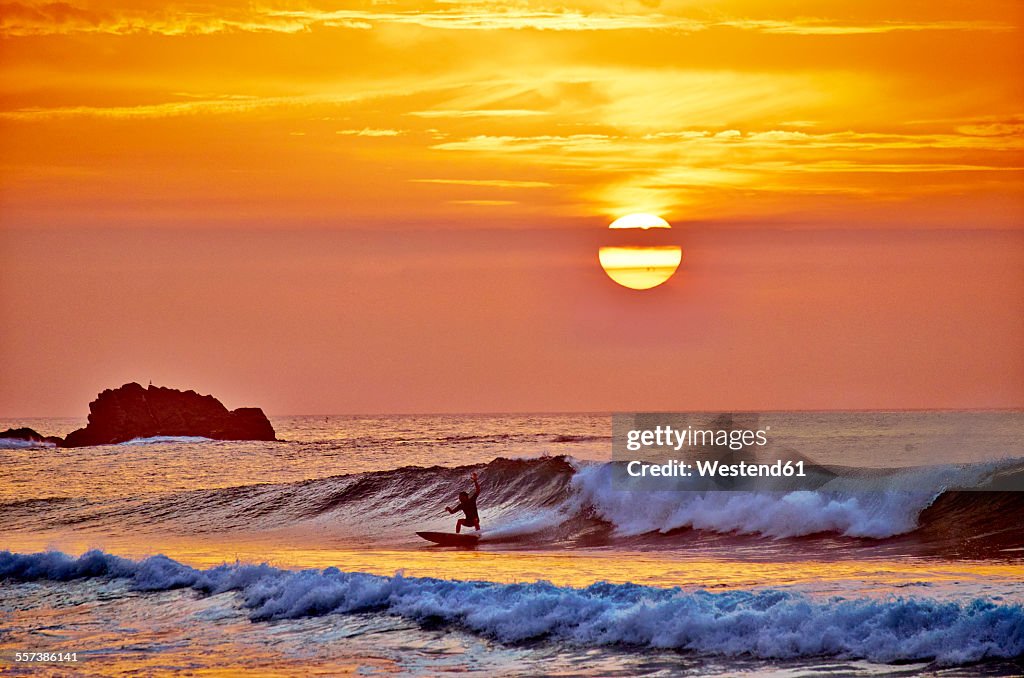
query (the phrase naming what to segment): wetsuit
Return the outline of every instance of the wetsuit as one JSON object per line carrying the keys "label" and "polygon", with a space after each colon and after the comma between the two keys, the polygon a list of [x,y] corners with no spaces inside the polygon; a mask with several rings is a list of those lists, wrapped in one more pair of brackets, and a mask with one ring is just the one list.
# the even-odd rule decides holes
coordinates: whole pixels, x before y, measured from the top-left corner
{"label": "wetsuit", "polygon": [[463,511],[465,515],[464,524],[475,526],[479,526],[479,516],[476,502],[478,493],[474,493],[468,497],[465,501],[459,503],[457,510]]}

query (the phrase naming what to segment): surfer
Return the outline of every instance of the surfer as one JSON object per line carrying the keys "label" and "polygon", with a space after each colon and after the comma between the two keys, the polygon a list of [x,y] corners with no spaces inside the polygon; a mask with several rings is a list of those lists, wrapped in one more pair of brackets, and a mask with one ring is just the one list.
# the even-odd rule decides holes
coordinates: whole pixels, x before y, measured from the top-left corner
{"label": "surfer", "polygon": [[456,528],[456,534],[460,533],[462,526],[473,527],[479,532],[480,526],[478,511],[476,501],[481,489],[476,473],[474,472],[471,477],[475,487],[475,492],[471,495],[464,491],[459,493],[459,503],[454,507],[446,507],[447,513],[452,514],[461,510],[465,514],[465,518],[461,518],[457,521]]}

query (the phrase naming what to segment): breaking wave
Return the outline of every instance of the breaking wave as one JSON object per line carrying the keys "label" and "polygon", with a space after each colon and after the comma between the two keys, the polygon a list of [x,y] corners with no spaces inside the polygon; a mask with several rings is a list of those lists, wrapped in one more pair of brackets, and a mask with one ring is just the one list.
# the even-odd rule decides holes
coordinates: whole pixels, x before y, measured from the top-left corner
{"label": "breaking wave", "polygon": [[236,592],[254,622],[364,612],[397,615],[422,624],[446,624],[503,642],[558,641],[584,647],[611,646],[670,649],[702,654],[776,659],[826,656],[888,662],[930,660],[942,665],[956,665],[998,658],[1015,658],[1024,655],[1024,606],[1004,604],[978,599],[960,602],[942,602],[925,598],[816,599],[796,592],[773,589],[715,593],[654,588],[633,584],[596,583],[585,588],[558,587],[549,583],[507,584],[351,573],[336,569],[289,571],[263,565],[224,565],[205,570],[197,570],[160,555],[136,562],[94,550],[76,558],[55,552],[24,555],[0,551],[0,579],[19,581],[125,577],[138,592],[190,588],[205,594]]}
{"label": "breaking wave", "polygon": [[613,463],[583,462],[565,456],[498,460],[462,467],[410,467],[295,482],[185,491],[164,495],[115,499],[77,499],[59,502],[17,502],[0,505],[0,520],[17,529],[79,525],[102,528],[107,523],[161,532],[201,533],[264,529],[328,523],[335,532],[366,536],[369,524],[375,539],[409,541],[414,530],[449,530],[452,522],[443,509],[466,486],[468,473],[478,471],[483,488],[480,501],[484,543],[581,546],[638,541],[653,547],[699,536],[717,538],[795,539],[838,538],[878,544],[902,536],[939,548],[960,548],[964,543],[1024,547],[1024,526],[1006,515],[1024,515],[1024,492],[970,492],[961,489],[1024,474],[1024,460],[852,473],[829,484],[829,489],[785,492],[677,491],[622,490],[612,486]]}

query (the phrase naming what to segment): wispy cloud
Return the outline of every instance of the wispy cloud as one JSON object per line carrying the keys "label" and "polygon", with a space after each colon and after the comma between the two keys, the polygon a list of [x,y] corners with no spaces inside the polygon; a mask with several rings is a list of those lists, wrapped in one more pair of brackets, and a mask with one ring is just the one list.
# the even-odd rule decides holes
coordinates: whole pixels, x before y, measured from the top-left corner
{"label": "wispy cloud", "polygon": [[874,22],[857,23],[815,18],[802,18],[790,20],[730,19],[718,21],[710,25],[773,34],[806,35],[849,35],[880,34],[898,32],[943,31],[1005,32],[1015,30],[1014,26],[1004,23],[989,21],[907,21],[885,20]]}
{"label": "wispy cloud", "polygon": [[200,100],[174,101],[156,104],[147,104],[116,106],[75,106],[24,108],[8,111],[0,112],[0,118],[15,120],[32,120],[37,119],[83,117],[126,119],[141,118],[157,118],[204,114],[230,113],[247,111],[259,108],[281,105],[287,102],[294,102],[296,98],[268,97],[228,97]]}
{"label": "wispy cloud", "polygon": [[524,136],[502,135],[478,135],[459,140],[433,145],[435,149],[453,151],[494,152],[525,152],[541,150],[555,150],[561,148],[572,151],[587,151],[608,146],[615,137],[603,134],[577,134],[575,135],[544,135]]}
{"label": "wispy cloud", "polygon": [[518,117],[528,117],[548,115],[548,112],[528,109],[476,109],[474,110],[429,110],[408,112],[408,115],[424,118],[487,118]]}
{"label": "wispy cloud", "polygon": [[345,135],[367,137],[395,137],[406,133],[406,130],[384,129],[363,128],[359,129],[337,130],[336,134],[341,135]]}
{"label": "wispy cloud", "polygon": [[[338,106],[398,95],[407,95],[418,90],[406,82],[398,83],[382,82],[375,87],[361,86],[351,93],[303,94],[288,96],[264,96],[231,94],[217,95],[198,95],[180,92],[172,94],[175,100],[152,104],[132,104],[113,106],[86,106],[23,107],[0,112],[0,119],[28,121],[56,118],[74,118],[78,117],[124,119],[162,118],[184,116],[230,114],[266,109],[299,109],[323,106]],[[363,131],[363,136],[391,136],[391,132],[402,134],[403,130],[379,130],[372,128],[362,128],[355,130],[341,130],[338,134],[358,134]],[[424,92],[435,89],[435,84],[424,82],[419,84]]]}
{"label": "wispy cloud", "polygon": [[554,184],[538,181],[509,180],[497,179],[451,179],[430,178],[426,179],[412,179],[408,181],[416,183],[426,183],[459,185],[504,188],[543,188],[552,187]]}
{"label": "wispy cloud", "polygon": [[547,6],[540,3],[466,3],[444,9],[427,11],[382,11],[370,9],[343,9],[339,10],[199,7],[187,12],[176,10],[104,10],[58,2],[36,4],[13,2],[0,4],[0,34],[8,37],[82,33],[121,35],[149,33],[171,36],[203,35],[240,32],[299,33],[319,28],[370,29],[380,25],[405,25],[431,29],[472,31],[489,30],[592,31],[654,30],[660,31],[693,32],[715,29],[732,29],[765,33],[800,35],[848,35],[919,31],[1015,31],[1013,25],[991,21],[903,21],[894,19],[872,22],[851,22],[818,18],[775,19],[723,18],[710,19],[653,12],[643,13],[596,12]]}
{"label": "wispy cloud", "polygon": [[91,7],[81,7],[63,2],[32,4],[14,2],[0,4],[0,35],[9,37],[91,33],[115,35],[156,34],[168,36],[204,35],[233,32],[267,32],[294,33],[310,29],[309,22],[260,11],[251,12],[227,11],[217,8],[188,12],[176,10],[102,10]]}
{"label": "wispy cloud", "polygon": [[494,5],[468,3],[453,9],[440,11],[385,12],[356,10],[320,11],[316,10],[270,11],[269,15],[310,24],[328,26],[357,24],[402,24],[444,30],[519,30],[526,29],[556,31],[590,31],[670,29],[681,31],[696,31],[706,29],[706,24],[691,18],[654,14],[595,13],[562,9],[535,9],[516,4]]}
{"label": "wispy cloud", "polygon": [[[933,178],[916,180],[912,188],[900,187],[904,195],[928,192],[941,183],[961,185],[963,173],[990,173],[993,180],[1017,182],[1024,169],[1020,151],[1024,150],[1024,134],[1002,127],[991,129],[1002,134],[972,134],[957,132],[934,134],[905,134],[851,131],[819,133],[790,130],[741,131],[736,129],[671,131],[642,135],[614,134],[541,135],[478,135],[433,145],[438,151],[480,154],[502,163],[584,171],[591,176],[587,199],[608,206],[609,211],[668,210],[707,199],[707,191],[744,191],[765,195],[884,195],[889,180],[880,177],[895,174],[914,174]],[[599,181],[592,180],[595,172],[602,174]]]}
{"label": "wispy cloud", "polygon": [[469,199],[464,200],[451,200],[447,202],[450,204],[479,206],[505,206],[518,204],[518,201],[507,200]]}
{"label": "wispy cloud", "polygon": [[640,136],[601,134],[515,136],[511,135],[480,135],[433,145],[438,150],[488,152],[529,152],[543,150],[564,151],[568,153],[604,152],[610,149],[621,151],[645,147],[659,151],[707,149],[792,149],[799,147],[816,149],[860,151],[949,149],[1001,151],[1010,150],[1024,150],[1024,128],[1008,126],[998,128],[999,133],[980,134],[970,127],[960,133],[928,134],[862,133],[852,131],[815,134],[797,131],[781,130],[746,132],[731,129],[715,131],[707,130],[686,130],[649,134]]}

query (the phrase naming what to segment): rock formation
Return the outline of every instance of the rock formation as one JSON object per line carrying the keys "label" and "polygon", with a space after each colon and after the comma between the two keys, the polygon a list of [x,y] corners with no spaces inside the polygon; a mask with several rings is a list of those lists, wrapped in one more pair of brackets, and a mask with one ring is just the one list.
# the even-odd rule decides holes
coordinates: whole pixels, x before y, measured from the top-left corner
{"label": "rock formation", "polygon": [[40,434],[33,429],[25,427],[24,428],[10,429],[0,432],[0,439],[7,439],[20,440],[33,443],[49,443],[58,446],[62,446],[64,442],[63,439],[57,436],[44,436]]}
{"label": "rock formation", "polygon": [[67,434],[62,444],[67,447],[76,447],[120,443],[136,438],[159,436],[198,436],[222,440],[276,440],[274,429],[260,408],[241,408],[230,411],[213,396],[168,388],[151,386],[145,388],[133,382],[114,389],[105,390],[91,403],[87,426]]}

